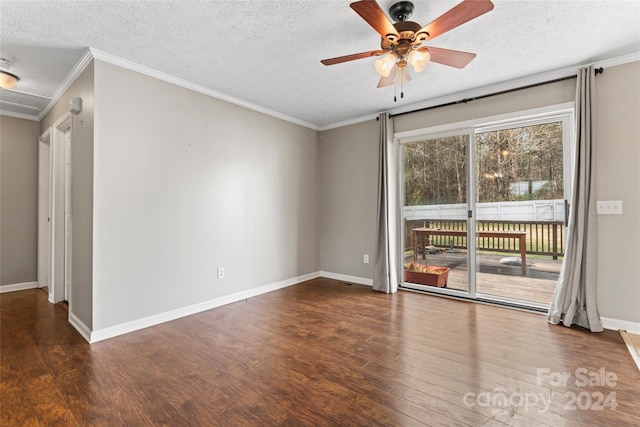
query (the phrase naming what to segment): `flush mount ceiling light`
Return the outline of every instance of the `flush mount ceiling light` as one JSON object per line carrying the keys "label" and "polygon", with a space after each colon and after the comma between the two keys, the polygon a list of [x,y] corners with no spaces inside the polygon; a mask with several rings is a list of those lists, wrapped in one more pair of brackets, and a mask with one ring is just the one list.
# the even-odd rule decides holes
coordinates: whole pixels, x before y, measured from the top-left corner
{"label": "flush mount ceiling light", "polygon": [[19,77],[5,70],[11,69],[11,65],[10,61],[5,58],[0,58],[0,88],[5,89],[9,89],[14,87],[20,79]]}
{"label": "flush mount ceiling light", "polygon": [[17,83],[19,81],[19,77],[13,74],[3,70],[0,70],[0,88],[5,89],[10,89],[14,87]]}
{"label": "flush mount ceiling light", "polygon": [[407,65],[410,63],[416,73],[423,71],[430,61],[457,68],[464,68],[476,55],[471,53],[440,48],[421,46],[425,42],[430,41],[442,34],[492,10],[494,6],[490,0],[465,0],[460,3],[424,27],[407,19],[413,14],[414,6],[410,1],[401,1],[391,6],[388,14],[397,22],[393,24],[375,0],[364,0],[351,3],[350,7],[374,29],[381,37],[381,49],[321,60],[324,65],[331,65],[374,56],[381,56],[375,63],[375,69],[381,77],[377,88],[398,84],[402,85],[411,79]]}

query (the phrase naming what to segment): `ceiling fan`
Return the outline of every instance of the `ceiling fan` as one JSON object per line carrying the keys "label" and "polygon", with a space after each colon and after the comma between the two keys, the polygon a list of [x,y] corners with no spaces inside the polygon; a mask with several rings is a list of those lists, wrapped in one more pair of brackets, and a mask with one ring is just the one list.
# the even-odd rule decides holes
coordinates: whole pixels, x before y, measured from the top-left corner
{"label": "ceiling fan", "polygon": [[414,6],[410,1],[401,1],[391,6],[389,10],[390,15],[397,23],[392,23],[375,0],[362,0],[350,4],[350,7],[381,35],[381,49],[321,60],[326,66],[374,56],[382,56],[375,63],[375,67],[381,78],[377,87],[379,88],[398,83],[402,84],[411,80],[407,64],[411,64],[416,72],[421,72],[430,61],[457,68],[464,68],[476,55],[472,53],[433,47],[421,47],[422,43],[432,40],[438,36],[456,27],[480,16],[492,10],[494,6],[490,0],[465,0],[460,3],[424,27],[414,22],[406,20],[413,14]]}

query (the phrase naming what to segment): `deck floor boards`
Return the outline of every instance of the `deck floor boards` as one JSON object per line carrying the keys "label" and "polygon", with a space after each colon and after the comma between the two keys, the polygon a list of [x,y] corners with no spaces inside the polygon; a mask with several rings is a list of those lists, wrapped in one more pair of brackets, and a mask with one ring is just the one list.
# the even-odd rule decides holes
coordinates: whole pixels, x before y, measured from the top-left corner
{"label": "deck floor boards", "polygon": [[[502,259],[511,257],[511,255],[480,254],[477,259],[479,270],[476,274],[477,292],[488,295],[545,304],[551,303],[556,286],[562,261],[549,258],[527,258],[527,276],[523,277],[521,271],[521,267],[517,265],[508,265],[501,262]],[[427,254],[423,260],[421,254],[418,258],[418,263],[442,267],[447,267],[451,269],[449,273],[448,287],[453,289],[468,290],[467,252],[462,251],[450,252],[440,251],[434,254]],[[405,258],[405,262],[411,262],[411,256],[409,255]]]}

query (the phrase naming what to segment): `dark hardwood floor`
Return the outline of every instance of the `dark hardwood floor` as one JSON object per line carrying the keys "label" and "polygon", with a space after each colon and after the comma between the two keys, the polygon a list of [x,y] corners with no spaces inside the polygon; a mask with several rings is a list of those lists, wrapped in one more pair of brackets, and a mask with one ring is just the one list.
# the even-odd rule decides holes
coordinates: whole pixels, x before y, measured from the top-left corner
{"label": "dark hardwood floor", "polygon": [[[640,374],[617,331],[592,334],[580,329],[549,325],[541,315],[401,291],[393,296],[374,292],[369,287],[347,284],[327,279],[318,279],[112,339],[90,345],[67,323],[65,308],[50,305],[41,289],[1,294],[0,345],[1,355],[0,426],[72,425],[87,426],[267,426],[280,425],[331,426],[539,426],[640,426]],[[574,384],[591,379],[591,386]]]}

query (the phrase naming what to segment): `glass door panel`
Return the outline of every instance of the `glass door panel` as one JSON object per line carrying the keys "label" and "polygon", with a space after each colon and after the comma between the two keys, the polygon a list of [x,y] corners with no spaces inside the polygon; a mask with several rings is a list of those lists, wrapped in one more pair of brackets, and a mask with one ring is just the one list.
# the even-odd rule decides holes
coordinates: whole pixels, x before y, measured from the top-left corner
{"label": "glass door panel", "polygon": [[467,178],[469,135],[456,135],[425,139],[402,143],[401,148],[403,199],[402,213],[403,225],[404,286],[416,289],[450,293],[469,293],[468,254],[467,232],[468,228]]}
{"label": "glass door panel", "polygon": [[563,252],[565,195],[564,190],[563,134],[564,122],[560,120],[551,122],[489,130],[475,133],[475,157],[477,165],[475,217],[476,221],[476,288],[478,295],[493,299],[522,302],[530,306],[544,306],[550,304],[559,274]]}

